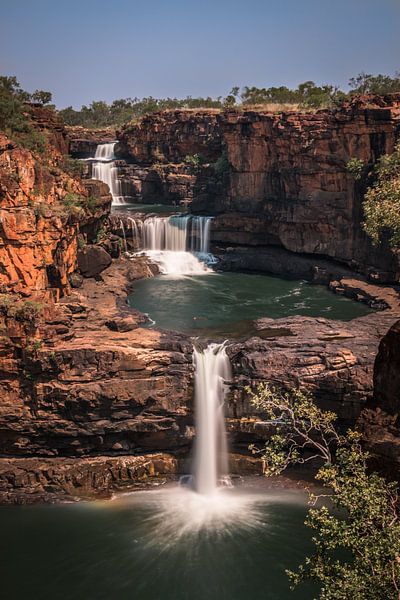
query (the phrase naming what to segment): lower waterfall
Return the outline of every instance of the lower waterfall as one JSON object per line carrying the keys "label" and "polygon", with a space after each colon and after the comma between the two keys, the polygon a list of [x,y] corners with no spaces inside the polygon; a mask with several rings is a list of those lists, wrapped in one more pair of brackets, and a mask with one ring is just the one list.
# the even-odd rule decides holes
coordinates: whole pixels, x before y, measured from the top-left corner
{"label": "lower waterfall", "polygon": [[231,368],[229,358],[226,353],[225,344],[210,343],[205,350],[201,351],[194,348],[193,358],[195,367],[195,413],[196,433],[193,474],[194,478],[194,487],[199,494],[212,495],[216,493],[221,484],[228,484],[228,461],[227,440],[224,416],[224,401],[227,388],[225,381],[231,378]]}

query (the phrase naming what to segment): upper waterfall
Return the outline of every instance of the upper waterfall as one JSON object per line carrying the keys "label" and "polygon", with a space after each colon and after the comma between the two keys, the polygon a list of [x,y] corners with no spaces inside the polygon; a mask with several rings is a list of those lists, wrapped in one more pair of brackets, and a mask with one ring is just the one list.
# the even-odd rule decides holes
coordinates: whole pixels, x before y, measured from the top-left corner
{"label": "upper waterfall", "polygon": [[112,196],[112,205],[121,205],[125,203],[125,199],[122,192],[122,185],[121,181],[118,177],[118,167],[114,164],[116,160],[114,149],[117,142],[111,142],[109,143],[99,144],[96,149],[94,160],[92,164],[92,178],[102,181],[108,185]]}

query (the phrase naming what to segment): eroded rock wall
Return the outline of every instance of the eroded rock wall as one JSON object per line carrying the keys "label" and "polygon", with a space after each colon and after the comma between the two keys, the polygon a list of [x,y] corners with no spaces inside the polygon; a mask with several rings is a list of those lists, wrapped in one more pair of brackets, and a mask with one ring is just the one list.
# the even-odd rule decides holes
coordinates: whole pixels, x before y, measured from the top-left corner
{"label": "eroded rock wall", "polygon": [[[78,235],[82,229],[93,234],[110,211],[111,197],[107,186],[99,181],[84,181],[72,175],[66,170],[64,162],[68,144],[63,127],[51,111],[37,108],[34,113],[36,126],[46,135],[47,150],[39,154],[20,147],[0,133],[0,285],[5,285],[6,289],[27,294],[40,292],[53,288],[57,297],[69,288],[68,276],[77,268]],[[75,198],[83,198],[82,208],[75,206]]]}
{"label": "eroded rock wall", "polygon": [[[257,111],[170,111],[147,116],[137,124],[125,127],[118,135],[121,155],[147,168],[155,163],[182,162],[187,155],[200,154],[210,166],[197,169],[193,190],[192,211],[215,216],[211,238],[216,244],[251,246],[273,245],[293,252],[318,255],[334,259],[384,280],[398,279],[399,273],[398,260],[385,244],[378,248],[373,247],[362,230],[362,197],[365,190],[364,184],[357,183],[345,167],[350,158],[358,158],[371,167],[382,154],[392,152],[400,124],[400,94],[394,94],[382,97],[359,97],[337,109],[301,113],[297,112],[274,114]],[[229,163],[228,169],[219,167],[212,166],[225,156]]]}

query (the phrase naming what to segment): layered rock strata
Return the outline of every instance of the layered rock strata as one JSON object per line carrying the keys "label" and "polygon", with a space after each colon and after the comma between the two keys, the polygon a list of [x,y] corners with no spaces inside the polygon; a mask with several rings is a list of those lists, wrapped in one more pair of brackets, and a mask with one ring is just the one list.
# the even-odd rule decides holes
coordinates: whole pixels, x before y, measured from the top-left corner
{"label": "layered rock strata", "polygon": [[400,94],[394,94],[382,97],[359,97],[337,109],[303,113],[298,112],[274,114],[257,111],[170,111],[147,116],[137,124],[125,127],[118,135],[120,155],[148,170],[156,163],[164,165],[183,162],[187,156],[200,155],[209,166],[198,168],[192,194],[192,210],[197,213],[216,215],[211,239],[218,244],[248,246],[276,246],[293,252],[317,255],[334,259],[382,280],[397,280],[399,271],[397,258],[384,243],[380,248],[373,247],[362,229],[362,197],[367,182],[356,182],[346,167],[350,158],[361,159],[367,167],[373,165],[382,154],[392,152],[400,125]]}

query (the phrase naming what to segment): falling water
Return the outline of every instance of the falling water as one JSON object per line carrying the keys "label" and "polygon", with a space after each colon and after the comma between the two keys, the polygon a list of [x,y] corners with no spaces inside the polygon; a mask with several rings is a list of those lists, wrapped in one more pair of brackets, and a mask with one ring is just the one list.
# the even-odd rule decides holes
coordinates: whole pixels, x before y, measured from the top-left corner
{"label": "falling water", "polygon": [[174,215],[169,217],[148,217],[143,223],[141,235],[143,249],[149,257],[159,264],[162,273],[171,275],[194,274],[203,274],[210,270],[205,262],[210,262],[209,245],[211,217],[201,217],[190,215]]}
{"label": "falling water", "polygon": [[108,185],[112,196],[112,201],[113,205],[121,205],[125,203],[125,199],[122,192],[122,184],[118,176],[118,167],[114,165],[116,158],[114,154],[114,149],[116,142],[100,144],[97,146],[93,164],[92,165],[92,178],[102,181]]}
{"label": "falling water", "polygon": [[194,350],[193,357],[195,368],[196,435],[194,463],[194,479],[196,491],[200,494],[207,495],[212,495],[217,492],[219,484],[228,473],[227,443],[224,416],[224,401],[227,388],[225,381],[231,378],[231,368],[224,344],[210,343],[204,351]]}
{"label": "falling water", "polygon": [[120,222],[120,226],[122,230],[123,237],[124,243],[124,249],[126,253],[127,251],[127,245],[125,229],[124,224],[121,218]]}

